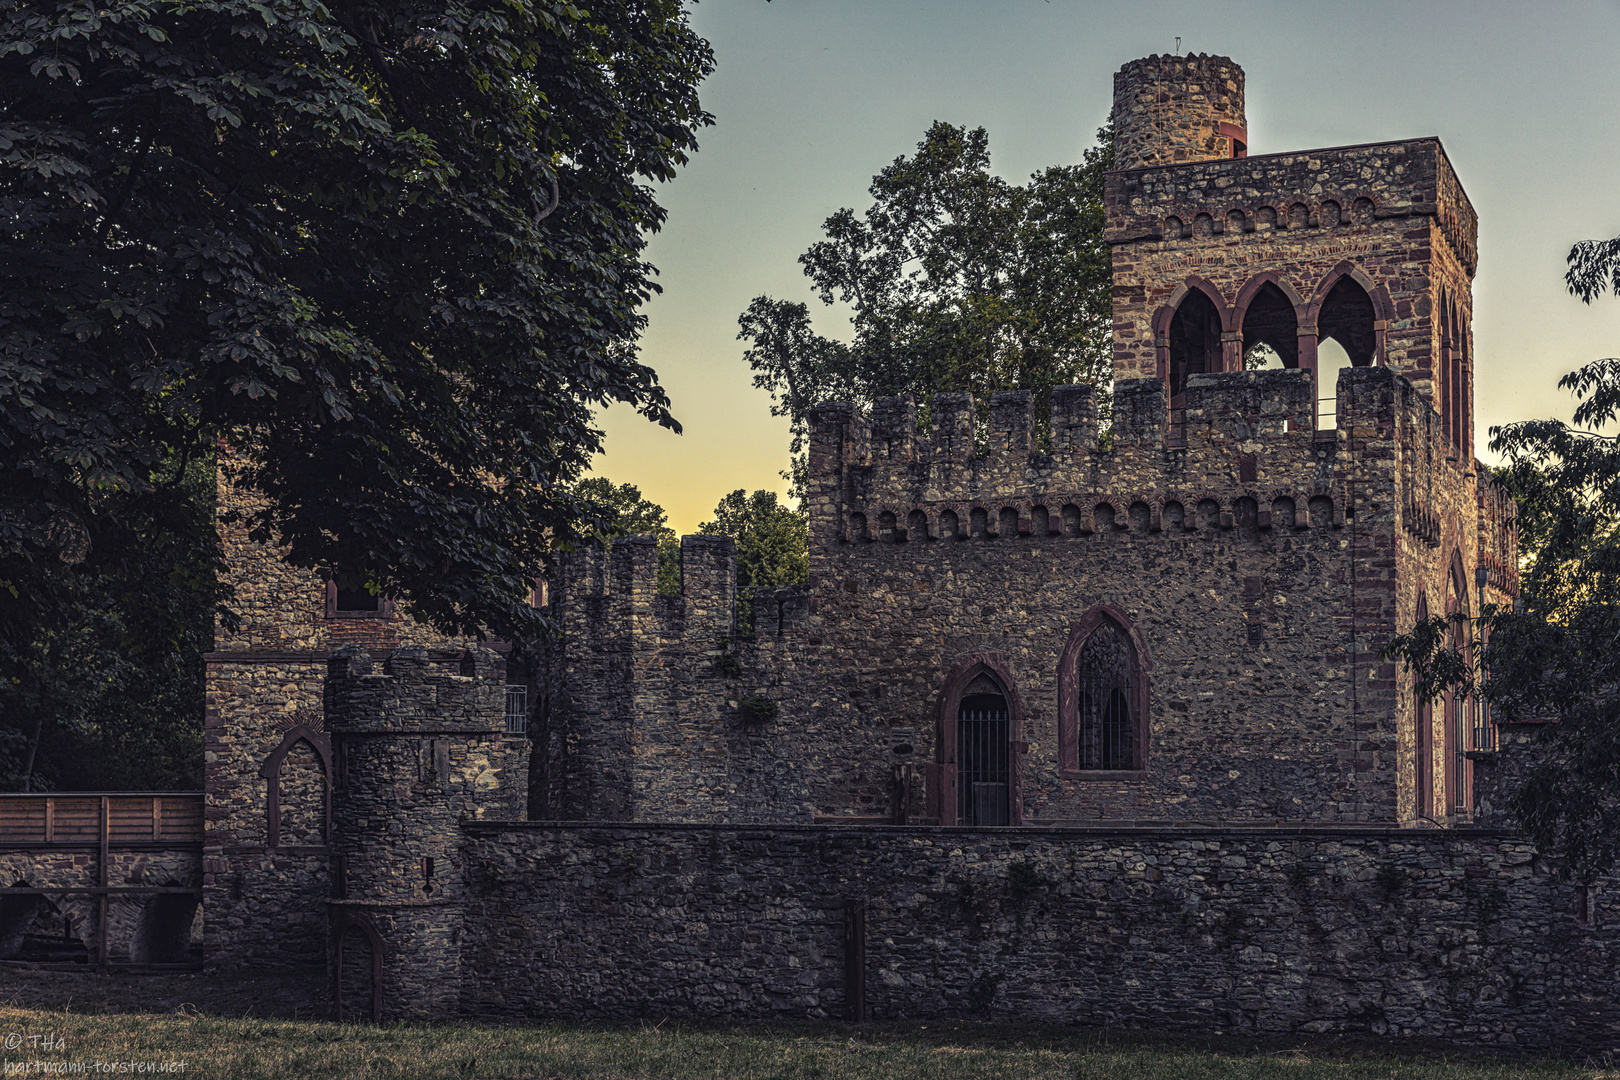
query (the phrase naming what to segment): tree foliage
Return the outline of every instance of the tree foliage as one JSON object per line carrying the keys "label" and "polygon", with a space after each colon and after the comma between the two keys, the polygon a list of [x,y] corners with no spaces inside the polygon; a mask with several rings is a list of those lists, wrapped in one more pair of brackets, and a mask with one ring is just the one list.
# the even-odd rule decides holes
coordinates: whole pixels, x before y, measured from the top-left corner
{"label": "tree foliage", "polygon": [[[1551,718],[1534,744],[1534,760],[1511,804],[1516,818],[1543,849],[1561,855],[1578,878],[1588,882],[1620,861],[1620,649],[1620,502],[1620,437],[1602,433],[1620,419],[1620,358],[1601,359],[1563,377],[1559,385],[1579,398],[1572,425],[1547,418],[1492,428],[1490,447],[1508,460],[1498,476],[1518,502],[1518,532],[1521,551],[1521,592],[1516,610],[1487,609],[1474,619],[1455,615],[1451,621],[1471,622],[1478,648],[1454,649],[1448,618],[1435,618],[1391,642],[1385,654],[1403,658],[1417,676],[1419,695],[1432,701],[1448,689],[1486,701],[1497,724]],[[1620,246],[1607,259],[1582,263],[1595,282],[1620,271]],[[1582,297],[1589,302],[1600,290],[1588,289]]]}
{"label": "tree foliage", "polygon": [[656,287],[641,251],[664,217],[649,182],[669,180],[708,121],[695,92],[713,59],[676,0],[606,0],[585,10],[562,0],[351,0],[328,6],[314,0],[61,0],[0,5],[0,454],[0,537],[17,594],[6,617],[12,646],[29,639],[27,606],[52,587],[63,534],[127,548],[135,534],[109,539],[122,498],[140,499],[229,441],[245,455],[245,481],[269,497],[251,523],[255,537],[284,543],[294,565],[353,573],[443,631],[518,637],[544,628],[525,597],[556,546],[578,535],[579,504],[570,487],[601,442],[592,410],[615,400],[676,428],[653,372],[636,359],[642,304]]}
{"label": "tree foliage", "polygon": [[808,579],[808,518],[804,513],[779,503],[776,491],[758,490],[749,495],[744,489],[738,489],[724,496],[716,507],[713,520],[700,524],[698,531],[703,534],[732,536],[736,541],[740,625],[747,626],[751,622],[752,598],[758,588],[805,584]]}
{"label": "tree foliage", "polygon": [[608,544],[617,537],[631,535],[652,535],[658,542],[658,596],[675,596],[680,594],[680,545],[674,530],[668,526],[666,512],[661,506],[645,498],[636,486],[628,483],[615,485],[605,477],[590,477],[577,484],[574,491],[587,517],[599,523],[592,530],[593,538]]}
{"label": "tree foliage", "polygon": [[910,395],[919,402],[925,422],[928,396],[940,391],[969,391],[982,399],[1001,389],[1033,390],[1037,419],[1044,417],[1051,387],[1080,381],[1106,388],[1110,375],[1110,259],[1103,241],[1102,180],[1112,161],[1112,131],[1105,128],[1080,165],[1050,167],[1018,187],[991,173],[987,132],[935,122],[911,157],[899,157],[872,179],[872,205],[861,215],[843,208],[824,222],[825,237],[799,258],[823,305],[844,304],[851,308],[851,339],[845,342],[816,333],[807,304],[759,296],[738,319],[755,385],[773,394],[773,414],[790,418],[796,456],[803,448],[808,410],[824,401],[844,399],[867,403],[881,396]]}
{"label": "tree foliage", "polygon": [[0,790],[145,788],[151,790],[197,789],[202,783],[203,654],[212,647],[215,605],[224,597],[216,573],[218,550],[213,513],[212,461],[202,460],[144,491],[99,491],[96,509],[83,523],[61,518],[51,528],[63,554],[31,563],[8,558],[0,576]]}
{"label": "tree foliage", "polygon": [[1566,284],[1570,292],[1587,303],[1601,295],[1605,288],[1620,298],[1620,236],[1606,241],[1593,240],[1579,242],[1572,247],[1567,260]]}

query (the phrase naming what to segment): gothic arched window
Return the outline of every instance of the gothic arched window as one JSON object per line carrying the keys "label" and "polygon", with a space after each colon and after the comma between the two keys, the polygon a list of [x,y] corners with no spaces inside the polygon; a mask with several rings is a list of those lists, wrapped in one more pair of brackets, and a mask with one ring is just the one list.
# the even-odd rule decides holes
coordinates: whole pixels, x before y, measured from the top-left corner
{"label": "gothic arched window", "polygon": [[1080,653],[1078,664],[1078,712],[1079,768],[1084,769],[1131,770],[1135,762],[1131,700],[1132,660],[1128,643],[1121,631],[1110,622],[1104,621],[1090,636]]}
{"label": "gothic arched window", "polygon": [[1094,608],[1075,624],[1059,665],[1059,754],[1060,774],[1072,778],[1145,770],[1147,753],[1148,665],[1144,644],[1123,613],[1109,606]]}

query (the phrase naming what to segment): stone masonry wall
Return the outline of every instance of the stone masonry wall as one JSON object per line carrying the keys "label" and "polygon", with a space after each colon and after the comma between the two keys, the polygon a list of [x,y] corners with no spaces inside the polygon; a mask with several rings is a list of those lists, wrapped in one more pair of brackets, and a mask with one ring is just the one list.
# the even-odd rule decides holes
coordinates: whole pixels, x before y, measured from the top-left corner
{"label": "stone masonry wall", "polygon": [[[205,948],[210,963],[229,965],[258,961],[318,962],[323,954],[325,930],[324,901],[330,894],[330,856],[325,837],[287,837],[272,848],[269,841],[269,782],[262,770],[294,729],[303,727],[324,744],[323,691],[325,664],[314,659],[226,659],[215,653],[208,659],[204,739],[206,797],[203,865]],[[306,817],[326,818],[325,791],[305,791],[305,795],[320,795],[321,806],[304,809]]]}
{"label": "stone masonry wall", "polygon": [[484,898],[460,937],[461,1009],[465,1014],[624,1020],[665,1015],[736,1019],[839,1016],[846,1010],[844,912],[851,901],[865,904],[866,1006],[873,1019],[972,1018],[1278,1034],[1339,1031],[1428,1036],[1506,1048],[1613,1051],[1620,1047],[1616,895],[1606,884],[1578,922],[1576,891],[1524,843],[1496,830],[1085,830],[582,825],[469,823],[472,888]]}
{"label": "stone masonry wall", "polygon": [[[1089,388],[1062,388],[1053,396],[1053,453],[1032,451],[1028,395],[998,394],[982,432],[965,395],[940,395],[929,438],[915,432],[909,402],[880,400],[869,418],[838,404],[817,411],[810,459],[811,585],[758,604],[754,634],[732,634],[732,553],[724,540],[687,538],[685,595],[657,598],[655,545],[633,537],[570,563],[555,594],[566,633],[558,651],[548,744],[560,745],[544,814],[572,820],[714,821],[919,820],[939,815],[949,781],[932,767],[944,757],[941,710],[953,669],[980,656],[999,664],[1022,713],[1013,740],[1014,821],[1186,820],[1411,821],[1414,713],[1408,684],[1378,652],[1412,617],[1415,592],[1445,578],[1439,552],[1473,566],[1479,517],[1476,479],[1447,457],[1436,414],[1413,385],[1387,368],[1358,368],[1340,374],[1337,431],[1312,431],[1308,372],[1293,370],[1193,376],[1188,385],[1186,445],[1165,446],[1165,395],[1157,379],[1119,382],[1112,446],[1100,447]],[[1107,604],[1140,634],[1150,682],[1145,766],[1133,773],[1068,771],[1060,763],[1060,664],[1077,622]],[[750,698],[772,702],[775,719],[748,724]]]}
{"label": "stone masonry wall", "polygon": [[1233,140],[1246,142],[1244,70],[1226,57],[1201,55],[1154,56],[1127,63],[1115,74],[1112,118],[1115,125],[1115,166],[1119,169],[1233,157]]}
{"label": "stone masonry wall", "polygon": [[1383,346],[1381,361],[1405,374],[1434,401],[1433,370],[1439,347],[1438,295],[1442,290],[1471,312],[1470,284],[1477,261],[1474,213],[1437,139],[1423,139],[1114,172],[1108,176],[1105,195],[1108,218],[1105,236],[1113,250],[1115,378],[1164,377],[1154,318],[1179,290],[1195,279],[1216,294],[1230,353],[1224,360],[1228,371],[1240,366],[1244,288],[1268,274],[1294,303],[1303,340],[1315,342],[1315,310],[1340,271],[1354,267],[1372,295]]}
{"label": "stone masonry wall", "polygon": [[[1027,396],[998,394],[988,426],[991,455],[974,459],[939,401],[931,447],[922,447],[877,408],[869,425],[847,410],[819,412],[811,449],[812,583],[809,640],[862,695],[867,716],[915,731],[919,758],[935,761],[941,679],[959,657],[987,652],[1002,656],[1025,706],[1021,767],[1024,819],[1221,818],[1395,821],[1394,686],[1366,682],[1395,624],[1391,563],[1398,481],[1393,450],[1396,375],[1367,367],[1341,375],[1341,430],[1321,438],[1311,430],[1308,376],[1299,370],[1196,376],[1189,384],[1186,447],[1165,447],[1163,385],[1155,380],[1116,383],[1115,438],[1109,451],[1097,448],[1087,387],[1055,394],[1053,455],[1030,453]],[[1122,609],[1141,635],[1152,662],[1148,764],[1140,778],[1061,776],[1057,758],[1059,661],[1074,622],[1103,603]]]}

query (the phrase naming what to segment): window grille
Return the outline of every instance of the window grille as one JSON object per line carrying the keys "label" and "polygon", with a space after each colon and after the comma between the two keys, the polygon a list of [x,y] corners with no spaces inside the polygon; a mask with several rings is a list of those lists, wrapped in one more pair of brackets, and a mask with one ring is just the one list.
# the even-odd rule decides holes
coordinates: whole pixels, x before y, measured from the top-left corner
{"label": "window grille", "polygon": [[1124,635],[1114,625],[1105,621],[1097,626],[1082,649],[1079,660],[1079,764],[1082,769],[1127,770],[1136,768],[1134,729],[1131,713],[1133,667],[1130,646]]}
{"label": "window grille", "polygon": [[961,824],[988,826],[1009,824],[1010,802],[1010,719],[1005,697],[989,694],[976,694],[963,699],[958,715],[957,742],[958,777],[958,820]]}
{"label": "window grille", "polygon": [[506,685],[506,733],[522,734],[527,732],[528,703],[527,690],[526,685]]}

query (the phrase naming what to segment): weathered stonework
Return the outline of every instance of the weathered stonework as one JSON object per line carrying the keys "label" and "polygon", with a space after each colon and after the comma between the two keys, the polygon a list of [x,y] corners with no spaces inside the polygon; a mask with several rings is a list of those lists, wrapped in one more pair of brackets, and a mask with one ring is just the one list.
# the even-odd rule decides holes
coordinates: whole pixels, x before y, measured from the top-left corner
{"label": "weathered stonework", "polygon": [[[656,542],[631,536],[564,561],[549,602],[561,631],[536,670],[509,677],[502,656],[377,610],[340,610],[337,589],[231,527],[224,534],[245,623],[209,656],[205,819],[200,856],[209,961],[237,965],[326,958],[335,1010],[346,1019],[456,1016],[973,1017],[1249,1031],[1417,1034],[1497,1046],[1620,1050],[1610,884],[1573,886],[1503,826],[1517,759],[1490,753],[1496,729],[1466,701],[1423,706],[1380,649],[1420,617],[1511,602],[1517,588],[1513,502],[1485,480],[1471,448],[1473,211],[1437,139],[1246,157],[1243,72],[1230,59],[1154,56],[1125,66],[1114,82],[1118,169],[1106,180],[1107,240],[1113,249],[1115,379],[1110,423],[1089,386],[1057,388],[1039,425],[1026,393],[996,394],[982,418],[966,394],[937,395],[926,432],[906,399],[816,409],[809,434],[809,586],[759,591],[741,627],[732,541],[684,537],[681,596],[658,597]],[[18,863],[0,835],[0,873],[83,875],[81,861]],[[508,681],[528,691],[533,733],[507,730]],[[1331,384],[1317,369],[1328,339],[1352,360]],[[252,509],[225,468],[221,509]],[[1268,350],[1282,370],[1243,370]]]}
{"label": "weathered stonework", "polygon": [[351,1005],[338,996],[339,1009],[354,1015],[433,1017],[455,1008],[459,933],[470,901],[462,825],[484,819],[522,820],[527,800],[528,739],[505,733],[505,661],[488,649],[469,650],[454,675],[437,670],[425,649],[407,648],[392,652],[378,675],[365,651],[349,646],[330,662],[328,711],[335,751],[334,888],[324,902],[331,908],[332,930],[327,949],[334,987],[344,987],[357,967],[374,965],[376,948],[350,948],[349,941],[373,934],[383,943],[379,980],[371,982],[372,999]]}
{"label": "weathered stonework", "polygon": [[882,1019],[973,1018],[1263,1033],[1336,1032],[1419,1035],[1514,1048],[1607,1050],[1620,1044],[1613,974],[1617,947],[1612,892],[1598,896],[1585,926],[1576,921],[1577,892],[1523,842],[1504,832],[1310,828],[1241,830],[853,828],[492,823],[468,825],[470,885],[483,898],[482,918],[464,932],[459,1006],[466,1014],[625,1020],[656,1015],[741,1018],[844,1015],[847,1008],[845,906],[858,900],[866,911],[864,990],[868,1015]]}

